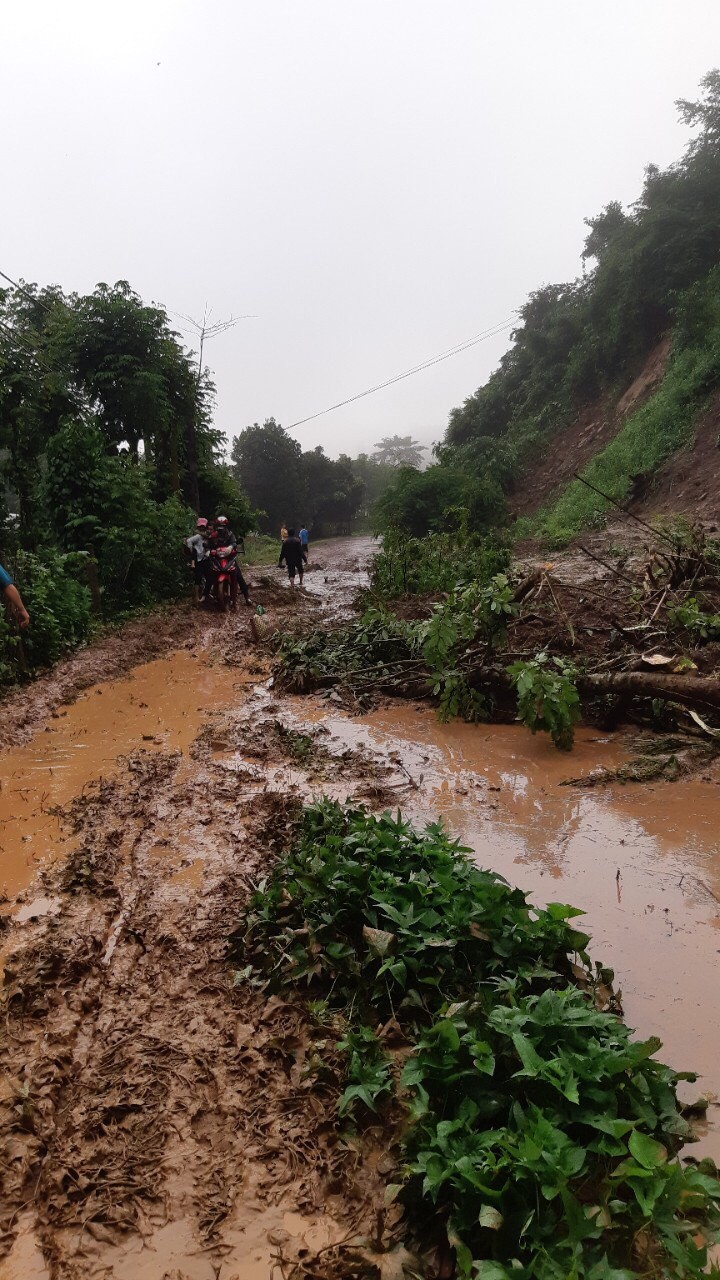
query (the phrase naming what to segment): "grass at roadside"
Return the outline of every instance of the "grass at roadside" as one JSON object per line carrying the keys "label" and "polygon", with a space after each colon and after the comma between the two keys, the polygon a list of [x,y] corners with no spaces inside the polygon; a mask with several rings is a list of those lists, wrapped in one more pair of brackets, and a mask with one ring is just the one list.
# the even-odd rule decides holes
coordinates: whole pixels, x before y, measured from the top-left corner
{"label": "grass at roadside", "polygon": [[246,556],[241,558],[251,566],[263,566],[277,564],[280,553],[280,539],[266,535],[248,535],[245,539],[245,548]]}
{"label": "grass at roadside", "polygon": [[[245,539],[245,557],[241,557],[242,563],[246,563],[252,567],[277,565],[281,546],[280,539],[266,535],[258,535],[254,536],[248,535]],[[323,545],[325,538],[311,541],[311,555],[315,548]]]}
{"label": "grass at roadside", "polygon": [[[663,381],[654,395],[624,422],[614,439],[584,467],[582,474],[594,487],[621,504],[629,498],[635,477],[642,476],[651,478],[663,462],[691,439],[696,418],[718,386],[720,343],[720,272],[714,270],[704,286],[696,286],[686,297],[674,336],[674,347]],[[612,504],[575,479],[564,490],[557,499],[517,531],[522,536],[538,532],[552,548],[563,546],[585,528],[601,526]]]}

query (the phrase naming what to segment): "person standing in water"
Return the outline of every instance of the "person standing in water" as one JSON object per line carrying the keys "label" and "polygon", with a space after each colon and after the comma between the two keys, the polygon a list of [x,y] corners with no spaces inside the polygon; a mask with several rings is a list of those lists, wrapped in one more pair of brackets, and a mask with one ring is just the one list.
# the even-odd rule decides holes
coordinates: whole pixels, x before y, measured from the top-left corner
{"label": "person standing in water", "polygon": [[300,587],[303,583],[304,567],[303,551],[300,538],[295,535],[295,530],[291,528],[282,544],[278,567],[282,567],[284,561],[287,567],[288,577],[294,586],[295,575],[299,574]]}

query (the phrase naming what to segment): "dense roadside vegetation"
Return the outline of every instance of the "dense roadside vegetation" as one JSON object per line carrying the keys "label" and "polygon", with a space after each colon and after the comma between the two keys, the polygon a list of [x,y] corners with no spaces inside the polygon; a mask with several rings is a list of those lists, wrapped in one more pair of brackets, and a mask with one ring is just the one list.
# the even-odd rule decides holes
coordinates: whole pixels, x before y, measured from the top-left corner
{"label": "dense roadside vegetation", "polygon": [[0,359],[1,559],[20,585],[32,621],[21,642],[5,619],[0,620],[0,679],[7,680],[24,671],[51,662],[87,636],[93,619],[114,620],[132,610],[175,598],[187,588],[180,546],[199,510],[224,511],[241,534],[253,525],[251,510],[222,456],[223,437],[211,424],[213,386],[207,370],[201,375],[191,353],[186,351],[161,308],[145,305],[124,281],[112,287],[100,284],[90,296],[65,295],[56,287],[19,286],[0,290]]}
{"label": "dense roadside vegetation", "polygon": [[[387,1188],[385,1204],[402,1208],[378,1236],[376,1250],[418,1269],[398,1248],[400,1241],[422,1254],[435,1248],[441,1274],[495,1280],[507,1278],[629,1280],[633,1276],[700,1276],[707,1263],[708,1245],[718,1233],[720,1188],[711,1162],[681,1164],[676,1155],[691,1133],[676,1099],[679,1074],[655,1061],[659,1041],[635,1042],[614,1009],[610,972],[589,965],[588,937],[571,923],[581,913],[561,903],[538,909],[492,871],[479,870],[437,824],[417,833],[399,815],[378,817],[325,800],[306,808],[294,845],[251,899],[230,942],[237,979],[303,999],[315,1028],[311,1070],[322,1078],[336,1070],[337,1048],[343,1056],[338,1115],[361,1129],[379,1112],[396,1165]],[[370,1276],[382,1264],[365,1256]]]}
{"label": "dense roadside vegetation", "polygon": [[[664,170],[648,165],[640,198],[628,209],[613,201],[587,223],[582,276],[573,282],[539,288],[521,308],[512,346],[486,384],[450,414],[449,426],[435,465],[422,472],[407,467],[381,500],[378,519],[384,529],[394,524],[411,536],[445,528],[459,505],[469,512],[470,527],[480,532],[507,522],[506,504],[539,454],[552,448],[553,433],[572,422],[587,404],[608,405],[628,386],[658,339],[672,333],[672,348],[666,376],[658,392],[623,425],[615,440],[590,463],[586,476],[616,500],[626,497],[637,479],[648,476],[691,435],[695,417],[720,383],[720,268],[720,71],[712,71],[704,78],[699,101],[677,103],[682,118],[695,132],[681,160]],[[610,504],[575,482],[531,526],[524,522],[519,533],[540,532],[558,546],[580,529],[601,521]]]}
{"label": "dense roadside vegetation", "polygon": [[0,610],[0,684],[55,661],[64,652],[85,640],[96,622],[122,619],[131,611],[175,599],[187,591],[188,576],[180,547],[198,515],[226,514],[238,536],[258,527],[278,533],[281,521],[306,520],[314,537],[369,521],[369,509],[405,460],[419,461],[419,449],[409,436],[381,440],[372,456],[330,461],[320,449],[305,453],[273,420],[245,431],[234,442],[232,465],[225,460],[226,437],[212,423],[214,388],[207,368],[202,373],[161,307],[145,304],[125,281],[84,296],[24,283],[0,289],[0,560],[18,582],[32,621],[22,638]]}

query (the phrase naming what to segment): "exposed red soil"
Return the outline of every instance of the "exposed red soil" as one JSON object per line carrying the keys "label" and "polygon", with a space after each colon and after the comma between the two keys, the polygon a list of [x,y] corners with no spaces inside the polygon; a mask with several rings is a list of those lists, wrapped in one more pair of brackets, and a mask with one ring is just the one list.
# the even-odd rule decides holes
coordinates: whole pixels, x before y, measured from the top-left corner
{"label": "exposed red soil", "polygon": [[646,480],[642,487],[636,487],[630,509],[644,516],[683,514],[702,520],[711,526],[720,524],[720,394],[716,394],[696,424],[693,439],[686,447],[675,454],[657,472],[655,476]]}
{"label": "exposed red soil", "polygon": [[509,507],[515,515],[531,516],[568,484],[574,472],[581,469],[614,438],[623,422],[656,388],[663,377],[670,349],[670,338],[664,338],[652,351],[636,378],[617,401],[607,395],[594,404],[588,406],[550,438],[541,456],[536,457],[516,482],[516,492],[509,498]]}

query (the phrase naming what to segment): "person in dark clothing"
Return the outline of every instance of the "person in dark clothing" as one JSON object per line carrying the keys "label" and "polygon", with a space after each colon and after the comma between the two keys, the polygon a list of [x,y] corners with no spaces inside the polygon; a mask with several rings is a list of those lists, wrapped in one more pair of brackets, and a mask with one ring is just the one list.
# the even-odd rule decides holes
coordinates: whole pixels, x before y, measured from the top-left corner
{"label": "person in dark clothing", "polygon": [[[238,542],[236,537],[229,525],[227,518],[221,515],[215,518],[214,527],[210,537],[210,550],[227,547],[238,548]],[[235,565],[238,587],[245,600],[246,605],[250,606],[249,588],[244,578],[239,564],[236,557]]]}
{"label": "person in dark clothing", "polygon": [[227,517],[222,516],[218,516],[213,523],[210,534],[211,544],[215,547],[221,547],[230,546],[235,548],[237,544],[237,540],[229,525]]}
{"label": "person in dark clothing", "polygon": [[288,532],[287,538],[283,540],[278,564],[281,568],[284,561],[287,567],[288,576],[294,586],[295,575],[299,574],[300,585],[302,586],[304,571],[303,547],[299,537],[295,536],[295,531],[292,527]]}

